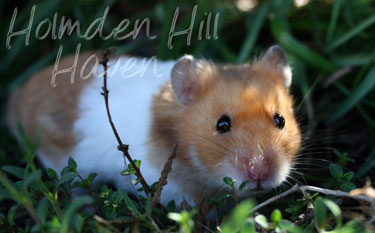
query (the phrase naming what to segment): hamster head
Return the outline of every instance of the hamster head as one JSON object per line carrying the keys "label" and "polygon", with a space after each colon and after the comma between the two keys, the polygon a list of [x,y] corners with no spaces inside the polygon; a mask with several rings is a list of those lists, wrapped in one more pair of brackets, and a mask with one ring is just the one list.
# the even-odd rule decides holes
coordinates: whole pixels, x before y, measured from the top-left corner
{"label": "hamster head", "polygon": [[183,160],[187,170],[191,172],[209,190],[225,190],[230,187],[223,182],[223,177],[230,177],[236,180],[235,184],[236,188],[244,181],[250,181],[242,193],[250,195],[260,190],[275,188],[288,178],[294,163],[294,158],[300,149],[301,139],[300,131],[294,115],[293,106],[293,100],[289,92],[291,81],[291,71],[284,53],[280,47],[276,45],[268,49],[264,56],[250,64],[238,65],[215,65],[206,61],[196,60],[191,56],[185,56],[178,60],[173,69],[171,75],[172,88],[183,109],[178,125],[177,142],[179,149],[178,156]]}

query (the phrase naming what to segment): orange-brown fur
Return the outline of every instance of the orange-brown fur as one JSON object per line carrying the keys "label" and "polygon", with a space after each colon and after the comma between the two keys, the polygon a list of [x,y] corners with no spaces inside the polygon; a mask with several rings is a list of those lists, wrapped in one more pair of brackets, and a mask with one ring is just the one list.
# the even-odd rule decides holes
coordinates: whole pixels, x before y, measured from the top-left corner
{"label": "orange-brown fur", "polygon": [[[80,78],[80,71],[82,66],[89,57],[95,53],[90,53],[83,53],[79,55],[78,61],[73,84],[70,83],[70,77],[71,73],[64,73],[56,76],[56,88],[52,87],[51,84],[53,65],[42,70],[34,75],[21,87],[16,90],[11,96],[8,107],[8,123],[15,132],[17,123],[21,124],[27,136],[34,140],[39,132],[38,150],[43,154],[51,156],[52,162],[57,163],[60,155],[68,155],[71,150],[76,144],[77,140],[73,132],[73,124],[78,116],[78,99],[87,84],[91,82],[92,77],[84,80]],[[60,70],[73,66],[74,61],[74,54],[61,59],[58,68]],[[85,70],[90,71],[94,62],[89,62]]]}
{"label": "orange-brown fur", "polygon": [[[199,158],[210,172],[214,172],[216,166],[225,161],[225,157],[233,153],[239,148],[244,148],[250,156],[260,150],[258,145],[263,148],[274,148],[280,155],[274,159],[289,159],[293,165],[293,158],[299,150],[301,138],[298,125],[294,117],[293,106],[293,99],[284,86],[281,76],[281,72],[274,69],[261,61],[255,61],[253,65],[245,65],[239,66],[227,65],[217,66],[207,63],[203,64],[204,70],[199,74],[202,81],[194,100],[189,106],[182,105],[174,95],[170,84],[164,86],[161,92],[154,97],[153,104],[153,123],[151,131],[152,144],[159,145],[154,147],[150,159],[154,161],[155,165],[161,167],[166,158],[160,160],[160,156],[167,156],[174,144],[178,144],[177,161],[185,161],[179,164],[187,164],[191,163],[188,152],[188,142],[194,142]],[[217,121],[222,114],[229,114],[233,121],[233,135],[225,134],[218,136],[215,127]],[[275,113],[281,113],[286,121],[284,130],[277,129],[274,124],[273,117]],[[155,148],[164,148],[159,151]],[[187,177],[181,177],[182,181]],[[196,172],[192,169],[191,173]]]}

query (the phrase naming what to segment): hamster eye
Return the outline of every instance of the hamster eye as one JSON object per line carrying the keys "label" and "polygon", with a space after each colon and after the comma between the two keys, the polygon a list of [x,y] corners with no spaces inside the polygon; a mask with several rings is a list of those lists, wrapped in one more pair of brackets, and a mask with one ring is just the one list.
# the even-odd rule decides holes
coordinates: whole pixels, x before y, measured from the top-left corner
{"label": "hamster eye", "polygon": [[218,121],[216,125],[216,128],[219,133],[225,133],[229,131],[230,131],[231,125],[231,121],[230,117],[226,115],[222,115]]}
{"label": "hamster eye", "polygon": [[277,113],[274,116],[274,122],[277,128],[282,129],[283,129],[285,124],[285,120],[283,116]]}

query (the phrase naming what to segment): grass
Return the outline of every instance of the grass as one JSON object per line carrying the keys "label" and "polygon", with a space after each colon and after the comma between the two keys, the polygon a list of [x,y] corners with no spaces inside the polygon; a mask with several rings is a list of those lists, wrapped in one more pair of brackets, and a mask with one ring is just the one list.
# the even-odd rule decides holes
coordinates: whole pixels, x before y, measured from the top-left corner
{"label": "grass", "polygon": [[[0,30],[0,91],[1,132],[0,137],[0,232],[120,232],[172,231],[189,232],[194,231],[249,232],[259,231],[308,232],[370,232],[375,229],[365,224],[369,217],[375,215],[365,207],[351,201],[312,193],[308,196],[292,195],[260,211],[259,216],[250,215],[249,210],[255,205],[255,201],[246,201],[239,204],[228,217],[220,216],[218,223],[207,225],[200,222],[198,209],[189,209],[176,214],[172,203],[164,210],[159,207],[150,209],[150,198],[131,198],[121,190],[93,184],[94,175],[76,181],[78,165],[72,160],[59,177],[53,170],[44,170],[35,158],[35,144],[26,138],[18,145],[5,126],[6,102],[10,93],[37,71],[54,62],[59,46],[63,44],[63,54],[74,53],[77,43],[82,43],[82,50],[102,49],[114,45],[118,52],[144,56],[157,55],[159,59],[176,59],[186,53],[220,62],[243,63],[262,53],[269,46],[276,43],[283,47],[293,68],[294,79],[291,92],[295,95],[296,113],[305,136],[298,169],[304,175],[295,177],[301,182],[326,188],[348,191],[364,185],[367,177],[373,178],[375,174],[375,93],[375,45],[375,6],[373,0],[347,0],[325,1],[311,0],[308,5],[298,8],[293,5],[293,1],[260,1],[256,8],[248,12],[240,11],[233,1],[199,1],[191,46],[186,46],[186,36],[174,37],[172,51],[167,48],[168,34],[175,9],[179,6],[180,14],[176,30],[189,28],[194,3],[168,0],[156,3],[152,1],[134,2],[87,0],[32,1],[21,3],[2,0],[0,10],[1,25]],[[156,39],[147,39],[142,31],[136,39],[120,40],[95,38],[87,41],[73,36],[65,36],[59,40],[53,40],[50,36],[40,41],[31,34],[29,46],[25,46],[25,36],[18,36],[11,39],[12,49],[5,48],[7,34],[14,8],[19,7],[13,30],[22,30],[28,26],[31,6],[37,4],[34,25],[46,18],[52,19],[55,12],[80,21],[83,28],[87,28],[94,19],[101,16],[107,6],[111,6],[104,29],[106,35],[124,18],[128,18],[133,22],[148,16],[152,22],[151,35],[157,35]],[[218,40],[197,40],[199,24],[206,17],[204,12],[219,13]],[[91,191],[92,195],[71,199],[72,188],[77,186]],[[258,203],[286,189],[288,185],[257,199]],[[309,221],[297,222],[302,213]],[[361,207],[354,213],[349,209],[354,206]],[[339,71],[344,69],[349,71],[339,76]],[[219,205],[220,200],[212,200],[213,205]]]}

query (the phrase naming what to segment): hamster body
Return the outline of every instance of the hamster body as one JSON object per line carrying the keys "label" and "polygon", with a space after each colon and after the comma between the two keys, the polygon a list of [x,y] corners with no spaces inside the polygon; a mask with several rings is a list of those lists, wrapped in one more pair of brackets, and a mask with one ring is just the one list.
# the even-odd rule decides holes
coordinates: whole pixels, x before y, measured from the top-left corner
{"label": "hamster body", "polygon": [[[177,204],[185,200],[192,206],[196,197],[214,196],[232,190],[222,181],[224,177],[230,177],[236,180],[236,189],[243,181],[250,180],[242,194],[248,197],[262,190],[275,188],[288,178],[301,142],[300,131],[293,112],[293,101],[288,89],[291,82],[291,72],[285,56],[281,48],[276,45],[267,50],[264,56],[252,64],[236,65],[218,65],[202,60],[197,60],[190,56],[185,56],[177,61],[165,62],[126,57],[115,58],[109,61],[108,80],[109,106],[114,123],[123,141],[130,145],[129,152],[133,159],[141,160],[141,171],[149,185],[157,181],[164,165],[177,143],[177,156],[173,162],[167,185],[162,192],[161,203],[165,205],[171,200],[175,200]],[[86,61],[92,58],[91,54],[81,54],[77,64],[77,69],[86,66],[87,70],[95,70],[90,77],[81,78],[84,73],[76,71],[72,85],[69,72],[56,76],[56,88],[50,85],[51,76],[53,67],[47,68],[35,75],[12,95],[9,104],[8,123],[13,130],[19,121],[29,137],[34,138],[40,131],[40,139],[37,153],[44,166],[60,171],[67,163],[69,157],[74,158],[78,165],[78,171],[84,177],[93,172],[98,173],[97,180],[114,182],[117,186],[129,192],[136,192],[130,177],[119,175],[124,168],[124,160],[121,153],[116,149],[118,145],[108,121],[101,89],[103,85],[102,66],[87,65]],[[67,57],[59,62],[61,69],[71,66],[75,58]]]}

